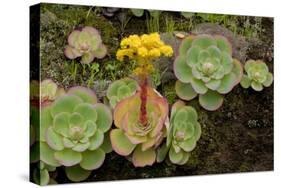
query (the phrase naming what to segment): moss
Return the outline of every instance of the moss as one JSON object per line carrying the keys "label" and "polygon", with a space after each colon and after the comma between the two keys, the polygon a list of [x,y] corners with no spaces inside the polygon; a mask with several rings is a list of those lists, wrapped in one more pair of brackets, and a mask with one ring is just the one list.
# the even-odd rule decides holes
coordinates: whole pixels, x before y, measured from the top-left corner
{"label": "moss", "polygon": [[175,101],[176,103],[177,94],[176,96],[175,90],[175,86],[174,82],[169,82],[162,86],[162,92],[163,96],[167,99],[168,102],[171,106]]}

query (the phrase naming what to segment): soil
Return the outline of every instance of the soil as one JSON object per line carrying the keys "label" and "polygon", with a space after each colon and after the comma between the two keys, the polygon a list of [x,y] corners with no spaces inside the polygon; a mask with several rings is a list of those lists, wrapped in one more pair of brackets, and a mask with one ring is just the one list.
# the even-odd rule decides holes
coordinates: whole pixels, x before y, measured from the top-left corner
{"label": "soil", "polygon": [[[273,170],[273,90],[273,86],[264,89],[261,93],[250,89],[244,89],[238,85],[228,94],[224,98],[224,102],[221,108],[214,112],[207,111],[200,107],[197,98],[186,103],[196,108],[202,128],[202,136],[188,163],[182,166],[171,164],[168,160],[149,167],[135,168],[129,160],[113,152],[106,155],[106,159],[102,167],[94,171],[86,181],[120,180],[146,178],[181,176],[262,171],[268,171]],[[76,27],[84,25],[91,25],[97,27],[101,32],[104,43],[109,47],[109,54],[104,60],[98,60],[100,71],[97,75],[96,80],[113,80],[105,69],[105,63],[114,61],[115,53],[121,38],[130,34],[139,34],[147,32],[145,17],[132,17],[123,30],[117,16],[111,17],[105,17],[94,8],[83,6],[78,6],[43,4],[41,8],[40,44],[41,60],[41,79],[50,78],[60,85],[66,88],[76,85],[86,86],[89,75],[89,70],[86,66],[86,73],[82,74],[83,67],[79,63],[77,75],[74,79],[69,72],[73,63],[64,57],[63,52],[67,35]],[[242,35],[242,32],[233,34],[234,40],[242,36],[244,43],[239,48],[244,48],[246,52],[239,56],[242,60],[253,59],[260,59],[266,62],[273,73],[273,18],[260,18],[260,25],[255,29],[259,30],[257,35],[251,37]],[[157,87],[160,93],[166,96],[171,104],[177,100],[174,90],[175,79],[170,79]],[[190,22],[181,17],[179,13],[164,12],[163,15],[171,16],[175,22],[175,31],[184,28],[189,28]],[[66,183],[70,182],[66,177],[62,167],[57,169],[56,173],[50,174],[58,183]],[[118,64],[117,69],[114,73],[116,80],[127,75],[131,66]],[[245,16],[230,16],[235,22],[239,31],[245,29],[243,23]],[[195,29],[199,24],[206,22],[202,18],[194,16],[190,30],[184,30],[188,33]],[[165,32],[165,21],[162,15],[159,23],[161,32]],[[254,26],[256,18],[252,17],[247,17]],[[231,29],[222,23],[217,23],[231,32]]]}

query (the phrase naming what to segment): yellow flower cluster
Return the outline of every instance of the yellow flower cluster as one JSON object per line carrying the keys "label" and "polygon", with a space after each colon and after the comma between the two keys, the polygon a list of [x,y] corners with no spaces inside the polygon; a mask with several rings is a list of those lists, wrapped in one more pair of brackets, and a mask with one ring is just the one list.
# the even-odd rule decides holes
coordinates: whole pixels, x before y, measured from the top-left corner
{"label": "yellow flower cluster", "polygon": [[129,37],[122,39],[121,43],[120,44],[121,48],[118,50],[116,55],[118,60],[120,61],[124,61],[124,58],[127,57],[132,60],[136,60],[138,64],[138,67],[133,71],[137,75],[145,74],[149,74],[154,71],[154,68],[151,62],[162,55],[169,57],[173,56],[173,49],[168,45],[164,44],[164,42],[160,40],[160,35],[157,33],[152,33],[150,34],[144,34],[140,36],[136,35],[130,35]]}

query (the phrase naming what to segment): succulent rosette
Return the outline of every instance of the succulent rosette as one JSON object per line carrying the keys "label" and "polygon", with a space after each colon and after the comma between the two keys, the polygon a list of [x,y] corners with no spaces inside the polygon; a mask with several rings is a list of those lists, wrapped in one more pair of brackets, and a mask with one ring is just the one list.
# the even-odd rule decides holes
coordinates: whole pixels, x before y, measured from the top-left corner
{"label": "succulent rosette", "polygon": [[94,58],[96,58],[100,59],[104,58],[107,52],[107,48],[106,47],[102,42],[101,36],[100,35],[97,29],[93,28],[95,27],[86,26],[86,27],[72,31],[68,38],[68,44],[65,49],[64,53],[66,57],[70,59],[74,59],[78,57],[82,57],[81,58],[80,62],[83,64],[88,64],[92,62],[93,62]]}
{"label": "succulent rosette", "polygon": [[168,104],[166,100],[161,96],[151,87],[146,87],[147,91],[146,116],[147,120],[144,124],[141,120],[141,117],[144,115],[141,109],[141,92],[137,91],[133,96],[126,98],[120,101],[116,106],[114,110],[114,122],[116,129],[111,130],[110,137],[111,141],[113,150],[120,155],[124,156],[128,156],[132,153],[132,161],[135,167],[142,167],[148,165],[152,165],[156,159],[156,155],[155,148],[160,144],[164,137],[166,133],[166,129],[164,125],[166,119],[168,114]]}
{"label": "succulent rosette", "polygon": [[110,105],[113,109],[115,107],[118,102],[122,100],[135,94],[139,87],[138,83],[133,79],[129,78],[125,78],[118,80],[111,83],[107,91],[107,98],[109,99]]}
{"label": "succulent rosette", "polygon": [[232,47],[226,38],[222,36],[213,36],[203,34],[205,35],[189,36],[185,38],[179,48],[179,54],[174,63],[174,72],[178,80],[176,84],[176,92],[179,97],[184,100],[190,100],[199,95],[199,103],[204,108],[211,111],[218,109],[223,104],[223,98],[222,94],[225,94],[231,91],[235,85],[239,83],[242,77],[243,70],[239,61],[232,58]]}
{"label": "succulent rosette", "polygon": [[56,168],[52,166],[50,166],[41,161],[37,164],[37,165],[36,169],[35,167],[32,173],[32,177],[34,182],[42,186],[50,184],[56,184],[56,181],[51,178],[49,172],[52,172],[56,170]]}
{"label": "succulent rosette", "polygon": [[104,162],[106,152],[108,152],[109,139],[105,139],[106,134],[112,126],[112,117],[111,110],[103,104],[98,102],[97,98],[94,92],[90,89],[78,86],[69,89],[66,94],[63,95],[58,98],[50,105],[43,107],[40,118],[41,119],[40,134],[40,160],[46,164],[55,167],[61,166],[62,165],[66,167],[66,174],[69,179],[73,181],[81,181],[87,178],[92,170],[99,168]]}
{"label": "succulent rosette", "polygon": [[200,138],[201,134],[201,126],[198,121],[198,116],[196,111],[193,107],[185,105],[183,101],[177,101],[173,106],[171,112],[170,123],[166,142],[158,151],[157,162],[162,162],[167,154],[168,154],[171,162],[175,164],[182,165],[187,163],[190,156],[191,152],[196,146],[197,142]]}
{"label": "succulent rosette", "polygon": [[259,60],[256,61],[252,60],[248,60],[245,65],[244,67],[246,72],[246,74],[244,74],[240,84],[243,88],[249,88],[250,86],[256,91],[262,91],[264,87],[268,87],[272,84],[273,80],[273,76],[272,73],[270,73],[268,68],[266,64],[263,61]]}
{"label": "succulent rosette", "polygon": [[40,82],[40,102],[42,106],[47,105],[52,102],[57,98],[65,93],[64,89],[59,87],[58,86],[53,80],[49,79],[46,79]]}

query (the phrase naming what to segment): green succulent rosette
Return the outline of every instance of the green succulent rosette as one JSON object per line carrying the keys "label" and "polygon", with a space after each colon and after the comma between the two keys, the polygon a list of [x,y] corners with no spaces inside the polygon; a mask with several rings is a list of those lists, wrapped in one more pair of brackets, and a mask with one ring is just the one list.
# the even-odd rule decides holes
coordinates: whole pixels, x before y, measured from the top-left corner
{"label": "green succulent rosette", "polygon": [[53,80],[50,79],[46,79],[40,82],[40,103],[42,106],[47,105],[52,102],[57,98],[65,93],[64,89],[59,87],[58,86]]}
{"label": "green succulent rosette", "polygon": [[41,185],[41,186],[53,184],[57,184],[55,180],[51,178],[49,172],[54,172],[56,169],[56,167],[51,166],[44,163],[45,162],[40,161],[37,165],[37,167],[33,169],[32,175],[33,181],[37,184]]}
{"label": "green succulent rosette", "polygon": [[179,101],[174,104],[172,108],[170,122],[169,129],[167,133],[167,139],[165,144],[161,146],[157,153],[157,162],[162,162],[165,158],[168,153],[170,161],[175,164],[182,165],[187,163],[189,159],[191,152],[196,146],[197,142],[200,138],[201,134],[201,126],[198,121],[197,111],[191,106],[186,106],[183,101]]}
{"label": "green succulent rosette", "polygon": [[134,95],[139,88],[139,86],[137,82],[133,79],[129,78],[125,78],[112,82],[108,88],[107,93],[106,95],[109,100],[110,105],[113,109],[115,107],[117,103],[121,101],[121,100],[131,96]]}
{"label": "green succulent rosette", "polygon": [[109,139],[107,139],[107,133],[111,127],[112,123],[112,114],[110,109],[102,103],[99,103],[95,94],[91,89],[77,86],[69,89],[67,93],[59,97],[51,104],[45,107],[41,110],[40,121],[40,160],[46,164],[54,167],[65,166],[66,176],[73,181],[81,181],[87,178],[92,170],[99,168],[103,164],[105,157],[105,153],[112,151],[107,147],[110,147]]}
{"label": "green succulent rosette", "polygon": [[107,52],[107,48],[106,47],[102,42],[101,36],[100,35],[97,29],[93,28],[95,27],[86,26],[86,27],[72,31],[68,38],[68,44],[65,49],[64,53],[66,57],[70,59],[74,59],[78,57],[82,57],[81,58],[80,62],[83,64],[88,64],[92,62],[96,58],[100,59],[104,58]]}
{"label": "green succulent rosette", "polygon": [[246,74],[244,74],[240,83],[240,84],[243,88],[247,88],[251,87],[256,91],[262,91],[264,87],[268,87],[272,84],[273,80],[273,76],[272,73],[270,73],[268,68],[266,64],[262,61],[258,60],[256,61],[252,60],[248,60],[245,64],[244,68],[246,72]]}
{"label": "green succulent rosette", "polygon": [[176,84],[176,92],[179,97],[184,100],[190,100],[199,95],[199,103],[204,108],[211,111],[218,109],[223,104],[223,98],[222,94],[225,94],[231,91],[235,85],[239,83],[241,79],[243,71],[242,67],[239,61],[232,58],[232,47],[226,38],[222,36],[213,36],[203,34],[205,35],[189,36],[185,38],[179,48],[179,54],[174,63],[174,72],[178,80]]}

